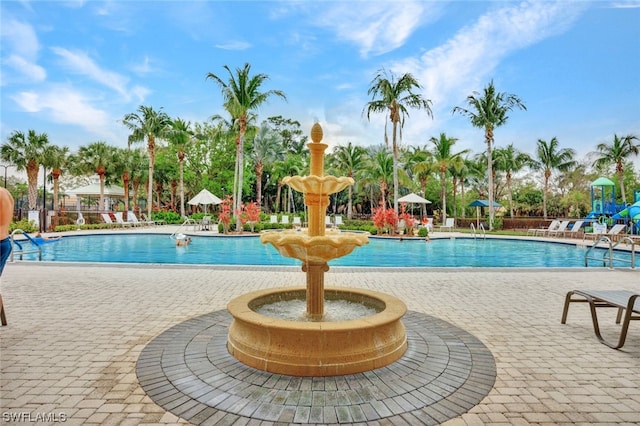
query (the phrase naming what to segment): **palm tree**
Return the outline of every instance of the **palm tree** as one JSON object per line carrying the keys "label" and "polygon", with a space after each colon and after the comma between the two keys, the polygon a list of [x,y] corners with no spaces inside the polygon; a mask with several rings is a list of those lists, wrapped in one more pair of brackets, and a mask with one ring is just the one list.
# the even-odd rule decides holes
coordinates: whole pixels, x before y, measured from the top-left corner
{"label": "palm tree", "polygon": [[153,176],[156,152],[156,139],[161,139],[165,137],[170,121],[169,116],[160,109],[158,112],[151,107],[142,105],[138,107],[138,114],[134,113],[126,114],[123,119],[123,123],[131,132],[128,143],[143,142],[147,139],[147,153],[149,158],[148,171],[148,185],[147,212],[149,219],[151,217],[153,194]]}
{"label": "palm tree", "polygon": [[462,161],[462,155],[468,152],[468,149],[454,154],[452,151],[453,146],[458,139],[451,137],[447,137],[446,133],[441,133],[439,137],[431,137],[430,140],[434,145],[434,150],[432,151],[435,163],[435,168],[440,172],[442,209],[442,223],[445,223],[447,214],[446,207],[447,180],[446,179],[447,173],[454,163],[458,161]]}
{"label": "palm tree", "polygon": [[[339,145],[335,149],[331,158],[332,158],[333,167],[343,174],[353,179],[356,171],[362,168],[366,154],[366,150],[362,147],[353,145],[350,141],[346,146]],[[348,195],[347,216],[348,220],[352,218],[352,207],[353,189],[351,185],[348,188]]]}
{"label": "palm tree", "polygon": [[29,210],[35,210],[37,207],[37,181],[40,165],[42,163],[45,152],[49,144],[48,135],[44,133],[37,134],[35,130],[29,130],[26,135],[20,131],[15,131],[11,133],[6,143],[0,149],[0,153],[1,159],[14,165],[17,171],[26,171],[28,183],[28,198]]}
{"label": "palm tree", "polygon": [[[398,125],[400,126],[399,133],[400,141],[402,137],[402,128],[404,127],[405,119],[408,115],[408,108],[423,109],[432,117],[431,102],[413,91],[421,88],[417,80],[409,73],[403,74],[397,81],[393,74],[381,69],[377,73],[371,83],[368,93],[373,98],[365,107],[368,121],[371,113],[383,113],[388,111],[388,117],[392,124],[393,173],[394,197],[394,210],[398,213],[398,155],[399,151],[398,142]],[[385,142],[388,148],[387,123],[385,119]]]}
{"label": "palm tree", "polygon": [[496,168],[501,171],[505,172],[509,203],[510,211],[510,217],[514,218],[514,216],[512,182],[512,174],[520,171],[526,166],[531,164],[532,160],[529,155],[516,149],[513,144],[509,144],[506,148],[499,148],[494,151],[495,157]]}
{"label": "palm tree", "polygon": [[575,150],[567,148],[559,149],[559,142],[555,136],[549,142],[539,139],[537,142],[537,158],[532,163],[532,167],[536,170],[542,170],[544,174],[543,207],[543,213],[544,219],[547,219],[547,198],[549,186],[549,180],[554,170],[564,172],[572,168],[577,164],[574,160]]}
{"label": "palm tree", "polygon": [[[421,194],[426,195],[426,186],[429,179],[436,170],[436,167],[433,155],[426,147],[418,149],[415,155],[418,159],[413,166],[414,175],[419,183]],[[422,217],[426,216],[426,204],[422,204]]]}
{"label": "palm tree", "polygon": [[105,141],[98,141],[79,148],[76,158],[74,160],[76,171],[77,174],[90,173],[95,173],[99,175],[100,191],[100,195],[98,207],[100,212],[104,212],[104,191],[106,176],[108,171],[107,167],[113,162],[115,148],[110,146]]}
{"label": "palm tree", "polygon": [[[369,149],[369,164],[367,164],[366,169],[365,180],[377,184],[380,194],[378,205],[382,205],[386,208],[388,203],[387,196],[387,191],[389,184],[393,182],[393,158],[389,154],[389,152],[383,149],[376,150],[375,147]],[[373,197],[371,197],[372,201],[372,207],[376,207],[373,203]]]}
{"label": "palm tree", "polygon": [[[66,165],[69,158],[69,148],[65,146],[63,148],[56,145],[49,145],[45,150],[43,158],[43,165],[46,167],[51,169],[51,175],[53,182],[53,208],[54,212],[58,211],[59,204],[58,200],[59,188],[59,179],[62,174],[63,169]],[[55,216],[57,221],[57,213]]]}
{"label": "palm tree", "polygon": [[271,129],[267,122],[263,122],[254,138],[252,149],[250,156],[253,162],[256,175],[256,198],[258,206],[262,207],[262,179],[265,166],[273,163],[281,152],[283,146],[282,142],[282,138],[280,134]]}
{"label": "palm tree", "polygon": [[496,91],[492,80],[480,95],[477,91],[467,97],[467,104],[469,108],[454,107],[453,113],[459,112],[469,118],[472,126],[485,129],[485,141],[487,145],[487,166],[489,213],[489,229],[493,230],[494,206],[494,192],[492,158],[492,146],[494,142],[494,130],[499,127],[505,124],[509,118],[507,113],[514,108],[526,110],[525,106],[519,98],[515,95]]}
{"label": "palm tree", "polygon": [[591,154],[600,156],[594,161],[593,166],[598,167],[607,167],[612,164],[615,164],[616,173],[618,177],[622,195],[622,201],[626,206],[626,197],[623,177],[624,177],[624,161],[633,155],[637,156],[640,152],[640,144],[633,144],[639,138],[632,134],[619,138],[615,133],[612,144],[600,143],[596,146],[597,151]]}
{"label": "palm tree", "polygon": [[[244,163],[244,139],[250,114],[260,108],[273,95],[286,99],[285,93],[279,90],[260,91],[262,85],[269,77],[265,74],[250,75],[250,64],[246,63],[242,69],[236,68],[236,75],[225,64],[224,69],[229,73],[229,79],[227,83],[213,73],[208,73],[206,78],[214,80],[220,87],[224,101],[224,107],[230,114],[232,119],[239,129],[236,148],[236,176],[233,193],[234,201],[234,215],[237,219],[237,215],[240,210],[242,199],[242,194]],[[240,221],[236,220],[236,230],[241,232],[242,226]]]}
{"label": "palm tree", "polygon": [[185,150],[189,142],[193,140],[194,133],[191,129],[191,123],[185,121],[180,118],[175,119],[170,121],[170,126],[167,133],[167,139],[170,145],[175,148],[177,154],[179,165],[179,183],[180,205],[180,213],[183,218],[185,216],[184,199],[184,161],[186,154]]}

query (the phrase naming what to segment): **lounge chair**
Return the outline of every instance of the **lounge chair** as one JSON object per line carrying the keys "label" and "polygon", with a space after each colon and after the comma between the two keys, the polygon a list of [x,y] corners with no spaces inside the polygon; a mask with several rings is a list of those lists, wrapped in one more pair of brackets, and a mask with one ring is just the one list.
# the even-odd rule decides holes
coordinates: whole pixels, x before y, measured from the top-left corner
{"label": "lounge chair", "polygon": [[584,233],[583,240],[588,236],[593,237],[594,242],[597,239],[602,236],[606,236],[613,240],[626,228],[626,224],[617,224],[613,226],[606,232],[606,225],[604,229],[595,229],[597,228],[594,224],[594,232]]}
{"label": "lounge chair", "polygon": [[[602,291],[596,290],[574,290],[568,292],[565,298],[565,302],[561,322],[562,324],[566,324],[569,306],[573,302],[578,302],[589,303],[593,326],[597,338],[604,344],[615,349],[619,349],[624,345],[629,326],[630,320],[640,320],[640,293],[636,293],[631,291],[621,290]],[[602,336],[599,327],[597,315],[597,308],[601,307],[612,308],[618,308],[616,320],[616,324],[620,324],[622,319],[621,331],[617,344],[608,343]]]}
{"label": "lounge chair", "polygon": [[148,223],[152,223],[156,225],[165,225],[168,223],[164,220],[154,220],[149,217],[144,213],[141,213],[141,216],[144,221]]}
{"label": "lounge chair", "polygon": [[116,220],[116,223],[122,227],[131,227],[132,225],[133,224],[129,222],[125,222],[123,218],[123,213],[121,212],[116,212],[115,211],[114,216]]}
{"label": "lounge chair", "polygon": [[271,215],[270,218],[270,224],[278,224],[278,219],[277,215]]}
{"label": "lounge chair", "polygon": [[111,218],[109,213],[101,213],[101,216],[103,220],[106,224],[108,224],[113,227],[117,225]]}
{"label": "lounge chair", "polygon": [[337,228],[342,225],[343,225],[342,216],[339,215],[334,217],[334,227]]}
{"label": "lounge chair", "polygon": [[453,231],[453,230],[455,226],[455,219],[453,218],[446,218],[445,222],[444,224],[440,226],[440,231],[446,230]]}
{"label": "lounge chair", "polygon": [[333,228],[333,222],[332,224],[331,217],[328,215],[326,215],[325,218],[325,227],[331,228],[332,226]]}
{"label": "lounge chair", "polygon": [[295,216],[294,218],[293,216],[293,221],[292,223],[294,227],[300,227],[302,226],[301,219],[299,216]]}
{"label": "lounge chair", "polygon": [[281,217],[280,224],[283,225],[289,225],[289,216],[287,215],[282,215]]}
{"label": "lounge chair", "polygon": [[572,226],[570,230],[566,230],[563,232],[563,236],[576,237],[579,233],[583,232],[582,227],[582,226],[584,222],[583,220],[577,220]]}
{"label": "lounge chair", "polygon": [[571,221],[569,220],[563,220],[565,221],[561,221],[557,228],[550,230],[547,231],[546,235],[550,237],[552,236],[556,236],[556,237],[565,232],[567,228]]}
{"label": "lounge chair", "polygon": [[529,228],[527,232],[527,235],[532,235],[537,237],[539,233],[542,236],[546,233],[557,228],[559,226],[560,222],[559,220],[552,220],[552,221],[548,226],[547,228]]}
{"label": "lounge chair", "polygon": [[155,221],[140,221],[137,217],[133,211],[128,211],[127,214],[127,221],[131,223],[135,226],[144,226],[146,225],[151,226],[155,225]]}

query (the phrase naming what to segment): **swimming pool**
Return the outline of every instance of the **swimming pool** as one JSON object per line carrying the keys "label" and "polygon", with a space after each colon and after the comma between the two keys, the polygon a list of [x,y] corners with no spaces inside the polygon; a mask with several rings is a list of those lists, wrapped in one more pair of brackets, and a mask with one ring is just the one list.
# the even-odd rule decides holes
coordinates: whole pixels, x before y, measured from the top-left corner
{"label": "swimming pool", "polygon": [[[369,244],[356,249],[349,255],[329,262],[329,266],[380,267],[584,267],[585,248],[570,244],[508,239],[485,239],[461,238],[434,239],[428,243],[423,240],[407,240],[371,238]],[[285,266],[301,265],[301,261],[283,257],[269,244],[262,244],[258,237],[193,237],[190,246],[176,247],[174,241],[165,234],[98,234],[100,235],[68,236],[57,242],[43,246],[42,260],[58,262],[85,262],[163,264],[246,265],[276,265]],[[37,260],[37,254],[25,254],[22,260]],[[640,256],[636,256],[636,265],[640,267]],[[590,265],[601,266],[598,262],[590,261]]]}

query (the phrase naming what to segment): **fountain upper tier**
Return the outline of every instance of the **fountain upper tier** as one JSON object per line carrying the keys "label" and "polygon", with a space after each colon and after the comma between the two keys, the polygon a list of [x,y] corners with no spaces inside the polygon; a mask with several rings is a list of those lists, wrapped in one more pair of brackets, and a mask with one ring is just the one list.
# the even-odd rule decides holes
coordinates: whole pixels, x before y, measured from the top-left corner
{"label": "fountain upper tier", "polygon": [[283,178],[282,182],[297,191],[306,194],[330,195],[341,191],[347,187],[354,184],[354,180],[348,177],[322,176],[310,175],[308,176],[291,176]]}
{"label": "fountain upper tier", "polygon": [[279,252],[282,256],[299,259],[304,262],[321,263],[325,263],[333,259],[345,256],[353,251],[355,247],[358,247],[368,243],[368,234],[332,232],[323,236],[310,236],[308,232],[304,231],[283,231],[281,232],[266,232],[261,235],[261,243],[271,243]]}

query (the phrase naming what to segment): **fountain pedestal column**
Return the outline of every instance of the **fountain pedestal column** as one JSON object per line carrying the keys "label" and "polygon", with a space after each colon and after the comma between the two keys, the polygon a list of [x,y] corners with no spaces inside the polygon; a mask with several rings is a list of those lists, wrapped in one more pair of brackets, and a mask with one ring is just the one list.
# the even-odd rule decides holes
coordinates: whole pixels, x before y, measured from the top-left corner
{"label": "fountain pedestal column", "polygon": [[306,302],[307,316],[313,320],[321,320],[324,314],[324,273],[330,269],[327,263],[307,262],[303,264],[302,270],[306,273]]}

